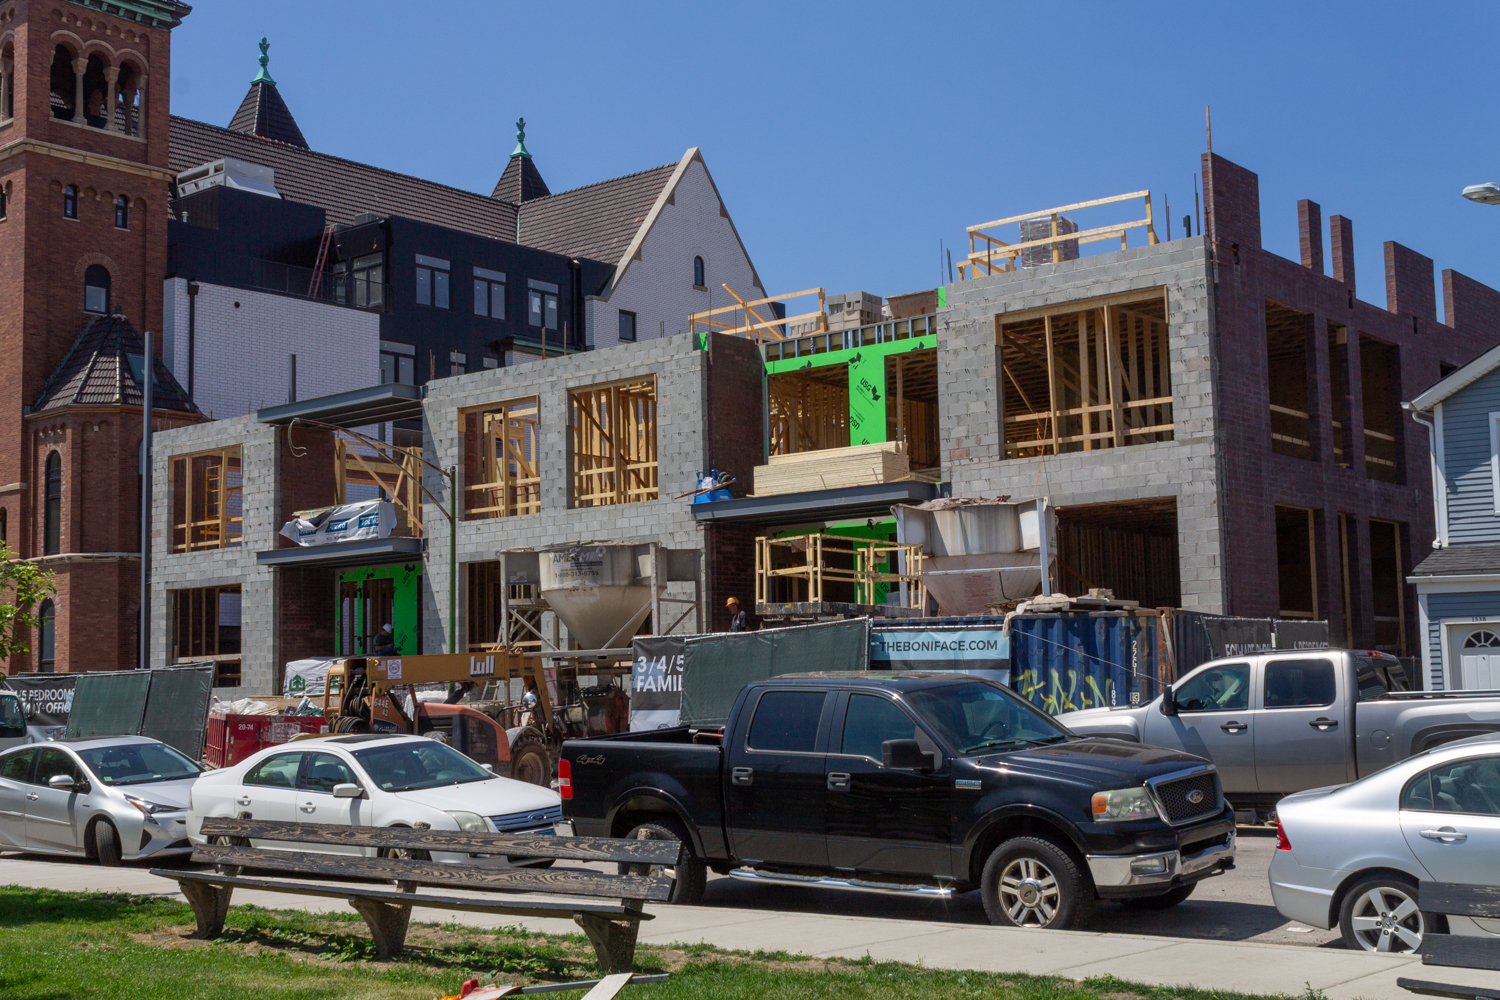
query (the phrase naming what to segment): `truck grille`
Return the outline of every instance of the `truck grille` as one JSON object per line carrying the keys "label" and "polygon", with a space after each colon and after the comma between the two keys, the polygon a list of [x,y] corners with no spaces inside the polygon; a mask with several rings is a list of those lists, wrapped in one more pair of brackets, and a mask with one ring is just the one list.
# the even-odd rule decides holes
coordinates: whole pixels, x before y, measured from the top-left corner
{"label": "truck grille", "polygon": [[498,833],[511,833],[546,829],[549,833],[552,828],[562,817],[561,805],[550,808],[488,817]]}
{"label": "truck grille", "polygon": [[1153,787],[1170,823],[1175,825],[1216,814],[1223,809],[1222,793],[1217,773],[1213,771],[1200,771],[1185,776],[1152,783]]}

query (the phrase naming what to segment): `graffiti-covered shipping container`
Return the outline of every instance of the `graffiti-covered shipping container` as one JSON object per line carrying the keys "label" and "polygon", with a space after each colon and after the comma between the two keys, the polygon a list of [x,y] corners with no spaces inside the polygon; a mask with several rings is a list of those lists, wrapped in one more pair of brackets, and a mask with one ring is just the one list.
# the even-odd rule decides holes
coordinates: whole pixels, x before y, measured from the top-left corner
{"label": "graffiti-covered shipping container", "polygon": [[1155,612],[1141,615],[1120,611],[1087,613],[1023,614],[1010,619],[1010,669],[1012,689],[1050,714],[1151,701],[1157,694],[1158,629]]}

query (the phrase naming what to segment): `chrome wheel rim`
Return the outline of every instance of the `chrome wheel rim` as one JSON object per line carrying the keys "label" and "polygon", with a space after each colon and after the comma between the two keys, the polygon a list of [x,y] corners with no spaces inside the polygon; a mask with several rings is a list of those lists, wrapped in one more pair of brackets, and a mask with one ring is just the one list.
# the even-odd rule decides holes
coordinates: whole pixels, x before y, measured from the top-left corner
{"label": "chrome wheel rim", "polygon": [[1405,889],[1393,886],[1380,886],[1367,891],[1356,900],[1351,913],[1351,926],[1356,939],[1364,950],[1373,952],[1394,953],[1413,953],[1419,951],[1425,930],[1425,924],[1417,903]]}
{"label": "chrome wheel rim", "polygon": [[[652,875],[664,875],[675,880],[676,876],[675,866],[647,865],[636,864],[630,869],[634,873]],[[649,830],[641,829],[636,832],[635,839],[643,841],[660,841],[664,839],[653,835]]]}
{"label": "chrome wheel rim", "polygon": [[1049,925],[1056,916],[1060,902],[1060,890],[1056,877],[1045,864],[1033,857],[1019,857],[1007,864],[1000,876],[999,893],[1002,907],[1012,923],[1019,927],[1044,927]]}

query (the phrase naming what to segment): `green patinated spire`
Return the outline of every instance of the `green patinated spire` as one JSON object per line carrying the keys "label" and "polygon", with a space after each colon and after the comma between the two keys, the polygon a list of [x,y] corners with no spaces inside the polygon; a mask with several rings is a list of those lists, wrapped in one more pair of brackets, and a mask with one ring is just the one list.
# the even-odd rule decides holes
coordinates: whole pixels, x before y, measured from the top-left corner
{"label": "green patinated spire", "polygon": [[519,157],[531,160],[532,156],[525,146],[524,142],[525,136],[525,123],[524,118],[519,118],[516,124],[517,130],[517,145],[510,155],[512,159]]}
{"label": "green patinated spire", "polygon": [[258,73],[252,81],[252,85],[258,83],[270,84],[274,86],[275,82],[271,77],[268,71],[269,58],[268,53],[269,44],[267,38],[263,36],[259,43],[260,53],[259,60],[260,68]]}

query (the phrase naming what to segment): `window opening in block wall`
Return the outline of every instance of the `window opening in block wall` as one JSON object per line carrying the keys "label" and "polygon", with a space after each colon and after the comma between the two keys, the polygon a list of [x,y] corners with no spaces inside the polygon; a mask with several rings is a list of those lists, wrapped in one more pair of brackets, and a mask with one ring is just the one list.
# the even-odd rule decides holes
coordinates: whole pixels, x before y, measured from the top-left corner
{"label": "window opening in block wall", "polygon": [[1363,410],[1363,433],[1366,457],[1365,472],[1366,478],[1393,483],[1401,483],[1402,469],[1400,459],[1402,452],[1403,426],[1400,417],[1401,387],[1400,383],[1399,348],[1361,334],[1359,340]]}
{"label": "window opening in block wall", "polygon": [[471,520],[505,517],[539,512],[540,508],[540,479],[538,459],[539,402],[536,396],[467,411],[461,416],[464,436],[466,484],[464,499],[464,519]]}
{"label": "window opening in block wall", "polygon": [[173,458],[171,462],[172,516],[172,551],[179,552],[235,547],[241,545],[243,493],[241,448],[235,447]]}
{"label": "window opening in block wall", "polygon": [[[468,611],[467,630],[469,652],[483,652],[499,647],[520,649],[531,652],[541,649],[543,602],[535,585],[506,583],[502,574],[502,562],[496,561],[466,563]],[[508,605],[511,617],[508,629],[502,621],[504,608]]]}
{"label": "window opening in block wall", "polygon": [[418,254],[416,258],[416,304],[443,309],[450,308],[450,261]]}
{"label": "window opening in block wall", "polygon": [[1172,440],[1174,435],[1168,330],[1163,292],[1122,303],[1075,303],[998,324],[1007,459],[1059,454]]}
{"label": "window opening in block wall", "polygon": [[651,501],[658,498],[657,407],[655,377],[581,389],[569,393],[569,421],[572,445],[572,507],[582,507]]}
{"label": "window opening in block wall", "polygon": [[173,643],[171,653],[173,663],[212,661],[215,665],[214,687],[239,687],[241,677],[241,586],[227,586],[176,590],[171,592],[173,617]]}
{"label": "window opening in block wall", "polygon": [[61,493],[62,489],[61,458],[59,452],[53,451],[48,456],[45,463],[44,506],[44,527],[43,552],[47,555],[60,554]]}
{"label": "window opening in block wall", "polygon": [[1279,618],[1318,619],[1318,604],[1317,597],[1318,585],[1315,511],[1300,507],[1276,505],[1274,509],[1279,602]]}
{"label": "window opening in block wall", "polygon": [[1374,621],[1375,649],[1399,656],[1406,656],[1405,589],[1403,549],[1404,523],[1373,519],[1369,520],[1370,550],[1370,579]]}
{"label": "window opening in block wall", "polygon": [[923,349],[887,356],[886,363],[887,441],[905,441],[910,474],[917,479],[938,481],[941,477],[938,395],[937,355],[936,349]]}
{"label": "window opening in block wall", "polygon": [[1315,458],[1310,411],[1309,373],[1311,368],[1311,316],[1268,300],[1265,304],[1265,315],[1271,443],[1273,453],[1306,460]]}
{"label": "window opening in block wall", "polygon": [[767,379],[770,423],[769,454],[775,456],[850,446],[849,364],[842,362],[771,374]]}
{"label": "window opening in block wall", "polygon": [[1142,607],[1179,607],[1181,598],[1176,497],[1164,497],[1132,501],[1059,507],[1057,511],[1057,581],[1061,593],[1084,594],[1095,587],[1112,590],[1116,599],[1138,601]]}
{"label": "window opening in block wall", "polygon": [[1333,456],[1335,464],[1347,468],[1352,462],[1352,436],[1348,333],[1347,328],[1338,324],[1328,323],[1327,344],[1329,360],[1329,395],[1330,401]]}
{"label": "window opening in block wall", "polygon": [[505,273],[474,266],[474,315],[504,320],[505,316],[506,277]]}

